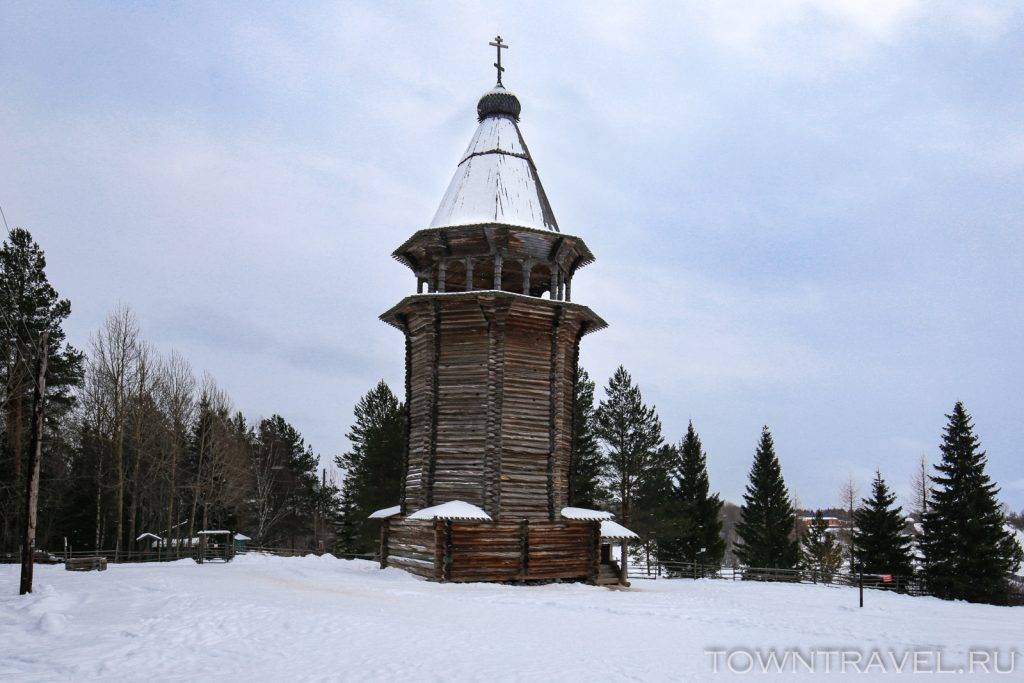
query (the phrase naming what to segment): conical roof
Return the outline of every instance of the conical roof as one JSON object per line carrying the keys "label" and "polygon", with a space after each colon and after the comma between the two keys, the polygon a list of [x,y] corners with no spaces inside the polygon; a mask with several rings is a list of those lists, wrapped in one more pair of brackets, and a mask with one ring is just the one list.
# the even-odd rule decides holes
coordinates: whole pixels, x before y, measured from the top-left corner
{"label": "conical roof", "polygon": [[478,104],[479,125],[459,163],[451,182],[431,223],[430,228],[491,223],[526,227],[558,232],[558,226],[527,147],[517,124],[521,107],[518,98],[498,84],[482,96]]}

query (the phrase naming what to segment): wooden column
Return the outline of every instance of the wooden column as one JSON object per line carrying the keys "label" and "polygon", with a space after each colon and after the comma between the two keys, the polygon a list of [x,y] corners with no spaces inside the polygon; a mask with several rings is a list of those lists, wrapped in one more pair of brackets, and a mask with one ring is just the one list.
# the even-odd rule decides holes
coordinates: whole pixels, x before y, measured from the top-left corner
{"label": "wooden column", "polygon": [[465,259],[466,273],[466,291],[470,291],[474,289],[473,280],[473,260],[470,256]]}
{"label": "wooden column", "polygon": [[388,567],[388,557],[389,551],[388,547],[389,537],[390,518],[382,519],[380,539],[380,558],[379,562],[382,569]]}
{"label": "wooden column", "polygon": [[495,253],[494,258],[494,267],[493,290],[501,290],[502,270],[502,255],[499,253]]}
{"label": "wooden column", "polygon": [[549,286],[549,296],[551,300],[555,300],[557,292],[557,271],[553,268],[550,275]]}
{"label": "wooden column", "polygon": [[452,535],[452,520],[445,520],[443,528],[444,538],[443,542],[444,546],[443,565],[443,581],[450,581],[452,573],[453,552]]}
{"label": "wooden column", "polygon": [[409,461],[411,430],[411,394],[412,344],[407,316],[401,313],[398,317],[405,340],[405,376],[404,389],[405,393],[404,404],[403,450],[402,455],[402,473],[400,493],[400,513],[404,516],[407,512],[407,486],[409,467]]}
{"label": "wooden column", "polygon": [[446,291],[445,287],[446,269],[446,265],[447,265],[445,260],[441,260],[438,264],[438,278],[437,291],[442,293]]}
{"label": "wooden column", "polygon": [[552,322],[549,367],[549,415],[548,434],[547,477],[546,481],[547,487],[548,519],[554,522],[556,509],[555,500],[556,419],[556,414],[559,407],[561,380],[558,337],[563,308],[559,307],[555,310]]}
{"label": "wooden column", "polygon": [[627,586],[629,585],[628,578],[628,543],[626,540],[622,540],[620,546],[621,550],[620,551],[621,556],[620,559],[621,563],[620,574],[620,585]]}
{"label": "wooden column", "polygon": [[434,505],[434,482],[436,470],[440,388],[439,371],[441,348],[441,305],[440,301],[433,301],[433,351],[431,365],[431,398],[429,444],[427,474],[424,494],[427,507]]}
{"label": "wooden column", "polygon": [[520,558],[519,581],[524,583],[529,573],[529,519],[523,519],[520,523]]}
{"label": "wooden column", "polygon": [[563,295],[564,283],[562,273],[559,268],[557,279],[557,300],[563,300]]}
{"label": "wooden column", "polygon": [[571,285],[572,279],[568,278],[565,282],[565,301],[571,301]]}
{"label": "wooden column", "polygon": [[522,292],[525,296],[530,294],[530,281],[532,266],[531,262],[529,260],[525,260],[522,265],[523,275],[523,288]]}

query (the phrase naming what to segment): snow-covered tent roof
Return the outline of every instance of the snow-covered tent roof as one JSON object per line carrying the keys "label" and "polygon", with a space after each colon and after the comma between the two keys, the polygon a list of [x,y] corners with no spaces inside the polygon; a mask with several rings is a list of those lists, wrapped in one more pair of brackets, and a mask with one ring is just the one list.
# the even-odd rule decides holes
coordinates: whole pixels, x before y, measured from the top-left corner
{"label": "snow-covered tent roof", "polygon": [[638,539],[639,537],[636,533],[628,529],[614,521],[610,520],[603,520],[601,523],[601,538],[608,540],[623,540]]}
{"label": "snow-covered tent roof", "polygon": [[564,507],[561,511],[561,516],[566,519],[579,520],[605,520],[610,519],[614,516],[610,512],[574,507]]}
{"label": "snow-covered tent roof", "polygon": [[151,538],[155,540],[162,540],[161,536],[148,532],[144,532],[138,536],[135,540],[140,541],[144,539]]}
{"label": "snow-covered tent roof", "polygon": [[526,227],[558,232],[557,223],[541,183],[534,163],[517,124],[521,104],[515,95],[499,85],[482,96],[478,106],[479,125],[458,166],[431,224],[431,228],[492,223]]}
{"label": "snow-covered tent roof", "polygon": [[479,507],[463,501],[455,500],[435,506],[422,509],[409,515],[407,519],[420,520],[438,519],[447,520],[483,520],[490,521],[491,517]]}
{"label": "snow-covered tent roof", "polygon": [[370,519],[385,519],[400,514],[401,510],[400,505],[394,506],[378,510],[372,513],[367,517]]}
{"label": "snow-covered tent roof", "polygon": [[252,540],[251,538],[241,533],[236,533],[233,538],[238,541],[248,541]]}

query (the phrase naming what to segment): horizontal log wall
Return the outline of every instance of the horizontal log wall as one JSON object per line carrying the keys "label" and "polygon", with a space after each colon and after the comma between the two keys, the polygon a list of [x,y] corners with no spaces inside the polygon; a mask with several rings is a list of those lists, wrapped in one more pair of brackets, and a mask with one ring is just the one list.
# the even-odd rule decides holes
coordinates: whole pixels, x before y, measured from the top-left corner
{"label": "horizontal log wall", "polygon": [[597,553],[595,529],[597,522],[562,521],[517,523],[513,522],[455,522],[451,524],[451,562],[447,580],[458,582],[476,581],[564,580],[588,580],[593,572],[592,566]]}
{"label": "horizontal log wall", "polygon": [[409,411],[407,475],[405,480],[404,513],[453,500],[462,500],[484,508],[496,520],[554,521],[567,502],[576,346],[583,320],[578,310],[537,299],[503,296],[484,292],[472,298],[422,300],[411,305],[403,315],[408,337],[408,371]]}
{"label": "horizontal log wall", "polygon": [[382,564],[392,567],[400,568],[428,579],[435,579],[438,561],[436,547],[434,522],[393,518],[384,522],[388,525],[386,558],[382,558]]}

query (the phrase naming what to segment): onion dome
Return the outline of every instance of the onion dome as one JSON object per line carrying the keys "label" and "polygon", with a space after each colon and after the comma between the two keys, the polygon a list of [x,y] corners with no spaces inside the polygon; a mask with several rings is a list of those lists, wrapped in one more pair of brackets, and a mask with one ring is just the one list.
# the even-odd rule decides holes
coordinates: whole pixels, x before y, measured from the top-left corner
{"label": "onion dome", "polygon": [[482,96],[477,104],[478,120],[482,120],[489,116],[498,115],[508,115],[518,121],[521,109],[521,105],[515,94],[505,90],[503,86],[499,84]]}

